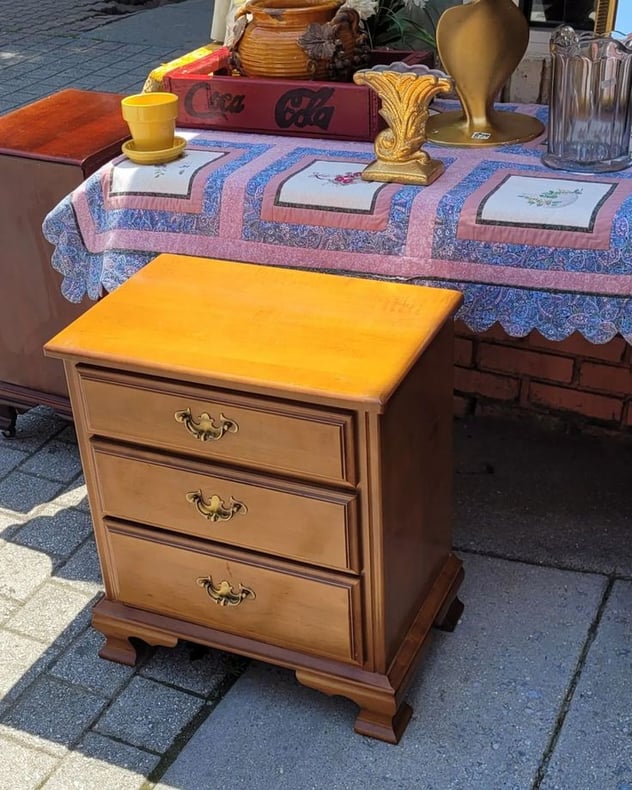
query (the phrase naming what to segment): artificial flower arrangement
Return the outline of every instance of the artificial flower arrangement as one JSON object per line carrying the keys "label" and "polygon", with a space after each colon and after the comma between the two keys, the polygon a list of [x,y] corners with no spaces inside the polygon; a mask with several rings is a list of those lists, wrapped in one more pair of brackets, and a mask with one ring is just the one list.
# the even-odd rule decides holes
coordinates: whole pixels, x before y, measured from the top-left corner
{"label": "artificial flower arrangement", "polygon": [[435,32],[438,19],[442,11],[432,0],[346,0],[343,7],[353,8],[358,14],[368,34],[371,48],[413,49],[435,48]]}

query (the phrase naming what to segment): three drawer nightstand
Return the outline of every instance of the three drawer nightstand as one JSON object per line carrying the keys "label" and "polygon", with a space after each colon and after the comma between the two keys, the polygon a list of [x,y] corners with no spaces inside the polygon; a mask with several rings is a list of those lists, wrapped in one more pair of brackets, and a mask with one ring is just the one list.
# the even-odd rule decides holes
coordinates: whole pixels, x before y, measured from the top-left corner
{"label": "three drawer nightstand", "polygon": [[93,626],[107,636],[101,656],[132,665],[137,658],[132,636],[154,645],[174,646],[181,638],[292,668],[300,682],[329,694],[348,696],[360,706],[356,732],[397,743],[411,714],[404,697],[432,625],[452,629],[463,607],[456,596],[463,574],[461,562],[451,553],[452,413],[452,317],[462,298],[458,292],[349,277],[162,254],[49,342],[45,353],[64,359],[106,592],[93,611]]}

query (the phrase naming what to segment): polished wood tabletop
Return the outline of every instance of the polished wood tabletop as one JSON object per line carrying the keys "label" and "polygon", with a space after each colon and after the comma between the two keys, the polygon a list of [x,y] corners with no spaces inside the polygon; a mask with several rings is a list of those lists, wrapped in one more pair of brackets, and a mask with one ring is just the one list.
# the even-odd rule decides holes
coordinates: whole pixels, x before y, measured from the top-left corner
{"label": "polished wood tabletop", "polygon": [[233,383],[244,390],[275,393],[281,385],[287,397],[289,381],[294,392],[317,400],[384,403],[409,368],[429,344],[448,316],[453,314],[463,299],[456,291],[288,269],[165,254],[158,257],[47,344],[47,354],[90,356],[154,374],[162,370],[185,379],[211,383]]}

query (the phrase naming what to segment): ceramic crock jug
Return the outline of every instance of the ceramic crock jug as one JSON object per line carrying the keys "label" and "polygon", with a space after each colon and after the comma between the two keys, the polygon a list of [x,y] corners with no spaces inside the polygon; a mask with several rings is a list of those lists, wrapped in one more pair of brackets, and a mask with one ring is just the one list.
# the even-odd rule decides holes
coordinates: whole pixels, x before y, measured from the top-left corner
{"label": "ceramic crock jug", "polygon": [[369,47],[368,38],[361,27],[358,13],[351,9],[340,9],[340,0],[251,0],[237,11],[232,52],[233,65],[242,74],[249,77],[272,77],[288,79],[350,80],[354,72],[368,64]]}
{"label": "ceramic crock jug", "polygon": [[607,36],[599,37],[590,32],[576,32],[571,26],[563,26],[555,31],[550,41],[551,61],[551,84],[547,152],[542,158],[544,163],[553,168],[579,172],[605,172],[623,169],[631,164],[630,154],[632,69],[632,42]]}

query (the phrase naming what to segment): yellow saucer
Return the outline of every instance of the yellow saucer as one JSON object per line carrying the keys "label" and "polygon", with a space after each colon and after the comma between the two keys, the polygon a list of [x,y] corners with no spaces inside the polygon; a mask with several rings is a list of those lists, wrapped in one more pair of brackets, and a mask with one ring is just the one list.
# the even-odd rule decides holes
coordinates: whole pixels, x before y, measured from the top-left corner
{"label": "yellow saucer", "polygon": [[174,136],[174,146],[166,149],[153,151],[140,151],[136,150],[133,139],[126,141],[122,146],[122,152],[132,161],[137,164],[153,165],[154,164],[163,164],[174,160],[182,154],[186,146],[186,139],[178,136]]}

